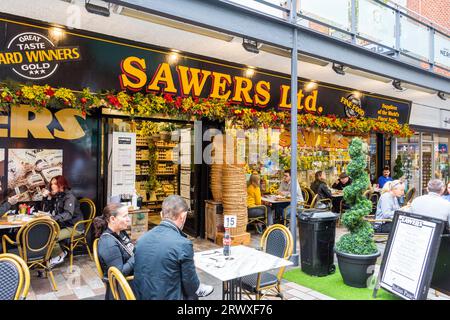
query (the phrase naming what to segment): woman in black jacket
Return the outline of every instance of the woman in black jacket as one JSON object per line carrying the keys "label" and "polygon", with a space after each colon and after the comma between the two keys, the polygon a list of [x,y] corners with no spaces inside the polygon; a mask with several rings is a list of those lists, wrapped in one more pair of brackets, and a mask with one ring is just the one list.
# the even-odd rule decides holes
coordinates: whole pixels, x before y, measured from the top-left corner
{"label": "woman in black jacket", "polygon": [[332,193],[330,189],[328,187],[326,183],[326,179],[325,172],[323,171],[317,171],[315,174],[315,181],[311,184],[311,188],[317,195],[318,193],[318,198],[319,200],[324,199],[332,199]]}
{"label": "woman in black jacket", "polygon": [[[49,190],[45,189],[42,190],[43,198],[41,207],[43,211],[51,213],[52,217],[58,224],[60,228],[60,232],[58,238],[58,242],[65,240],[70,238],[73,231],[73,228],[77,222],[83,220],[83,215],[81,211],[79,202],[76,197],[72,192],[66,179],[62,175],[51,178],[49,186]],[[63,262],[65,257],[67,254],[61,246],[56,245],[52,254],[53,257],[50,261],[50,266],[52,267]],[[80,234],[83,230],[83,225],[79,225],[78,230]]]}
{"label": "woman in black jacket", "polygon": [[[108,269],[113,266],[119,269],[124,276],[132,275],[134,270],[134,246],[130,239],[125,231],[128,227],[130,220],[127,207],[121,204],[111,203],[104,208],[102,215],[94,219],[94,225],[95,237],[99,237],[98,248],[98,253],[105,280],[107,279]],[[113,298],[108,282],[107,281],[105,300],[112,300]]]}

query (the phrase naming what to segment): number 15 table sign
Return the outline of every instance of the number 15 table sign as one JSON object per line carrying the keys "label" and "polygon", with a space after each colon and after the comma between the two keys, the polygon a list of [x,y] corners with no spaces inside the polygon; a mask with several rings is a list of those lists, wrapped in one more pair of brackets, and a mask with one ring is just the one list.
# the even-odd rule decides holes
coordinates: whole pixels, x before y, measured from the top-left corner
{"label": "number 15 table sign", "polygon": [[224,215],[224,227],[227,228],[236,228],[237,226],[237,216],[235,215]]}

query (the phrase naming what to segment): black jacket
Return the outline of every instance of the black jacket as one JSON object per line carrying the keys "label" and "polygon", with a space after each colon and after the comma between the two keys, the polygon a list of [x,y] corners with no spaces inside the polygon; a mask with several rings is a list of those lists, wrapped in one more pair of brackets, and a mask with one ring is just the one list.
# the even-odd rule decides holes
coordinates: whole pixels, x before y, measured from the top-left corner
{"label": "black jacket", "polygon": [[0,205],[0,215],[1,215],[5,214],[9,209],[10,211],[11,205],[8,201],[6,201]]}
{"label": "black jacket", "polygon": [[107,300],[114,300],[107,280],[107,273],[109,268],[113,266],[119,269],[124,276],[132,275],[134,270],[134,248],[126,232],[122,231],[119,235],[107,228],[103,233],[99,239],[98,246],[98,252],[99,258],[104,274],[104,279],[107,284],[107,288],[105,298]]}
{"label": "black jacket", "polygon": [[343,190],[346,186],[349,186],[352,182],[353,181],[349,178],[348,182],[345,184],[343,184],[340,180],[338,183],[334,183],[332,186],[332,188],[339,190]]}
{"label": "black jacket", "polygon": [[[68,190],[67,191],[56,194],[56,196],[49,198],[43,200],[42,207],[44,211],[49,211],[54,213],[53,219],[59,224],[61,228],[73,227],[78,221],[83,220],[83,215],[81,211],[79,202],[76,198],[72,191]],[[79,227],[82,229],[83,225]]]}
{"label": "black jacket", "polygon": [[315,180],[311,185],[311,189],[317,194],[319,195],[319,200],[322,199],[329,198],[327,199],[332,199],[332,195],[331,191],[328,187],[325,182],[319,180]]}
{"label": "black jacket", "polygon": [[195,294],[200,284],[196,271],[193,258],[194,254],[192,242],[187,237],[178,227],[168,220],[163,220],[159,225],[142,236],[138,241],[136,246],[135,265],[134,276],[135,274],[134,287],[137,299],[144,300],[179,300],[193,298],[197,297]]}

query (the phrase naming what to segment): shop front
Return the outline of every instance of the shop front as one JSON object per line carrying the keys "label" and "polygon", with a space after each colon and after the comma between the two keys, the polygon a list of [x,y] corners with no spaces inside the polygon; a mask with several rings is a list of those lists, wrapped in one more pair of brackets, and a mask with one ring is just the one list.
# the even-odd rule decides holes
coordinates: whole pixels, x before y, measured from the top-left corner
{"label": "shop front", "polygon": [[[210,129],[237,134],[244,131],[243,147],[239,149],[249,172],[257,171],[268,179],[276,179],[277,172],[290,166],[290,77],[286,75],[236,64],[82,31],[60,30],[57,34],[52,26],[3,14],[0,18],[2,37],[0,52],[1,106],[4,112],[0,118],[0,156],[3,160],[2,197],[14,191],[23,194],[21,201],[38,201],[41,189],[51,177],[61,173],[69,178],[76,196],[93,198],[99,208],[112,201],[126,201],[136,192],[140,199],[140,206],[147,209],[149,226],[158,223],[162,200],[170,194],[180,194],[190,205],[192,211],[186,223],[186,231],[193,236],[204,235],[205,223],[204,201],[210,199],[210,166],[203,156],[211,145]],[[369,143],[371,156],[369,169],[372,179],[376,179],[383,165],[390,162],[390,136],[409,137],[413,134],[408,126],[410,102],[299,78],[298,109],[299,179],[309,185],[316,170],[325,170],[331,184],[339,173],[344,172],[349,160],[347,149],[351,137],[361,136]],[[279,161],[271,162],[273,151],[277,153]],[[256,159],[251,151],[252,145],[258,150]],[[264,191],[271,192],[268,182]]]}

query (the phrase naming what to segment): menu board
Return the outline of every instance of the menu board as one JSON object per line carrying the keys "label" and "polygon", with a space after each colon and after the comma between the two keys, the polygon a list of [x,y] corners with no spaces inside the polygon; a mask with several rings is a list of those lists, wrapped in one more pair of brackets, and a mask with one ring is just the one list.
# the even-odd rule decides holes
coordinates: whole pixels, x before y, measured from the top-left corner
{"label": "menu board", "polygon": [[136,168],[136,134],[128,132],[113,132],[110,136],[110,155],[109,172],[110,176],[108,181],[110,181],[109,190],[109,197],[115,197],[119,196],[122,194],[133,194],[135,188]]}
{"label": "menu board", "polygon": [[180,158],[181,162],[180,167],[180,196],[185,200],[189,207],[191,207],[191,129],[182,129],[180,133],[181,140],[180,143]]}
{"label": "menu board", "polygon": [[435,219],[406,212],[396,211],[394,219],[394,225],[389,238],[383,257],[378,283],[376,290],[381,286],[385,289],[407,300],[419,300],[426,299],[432,276],[440,243],[440,237],[445,223],[444,221]]}

